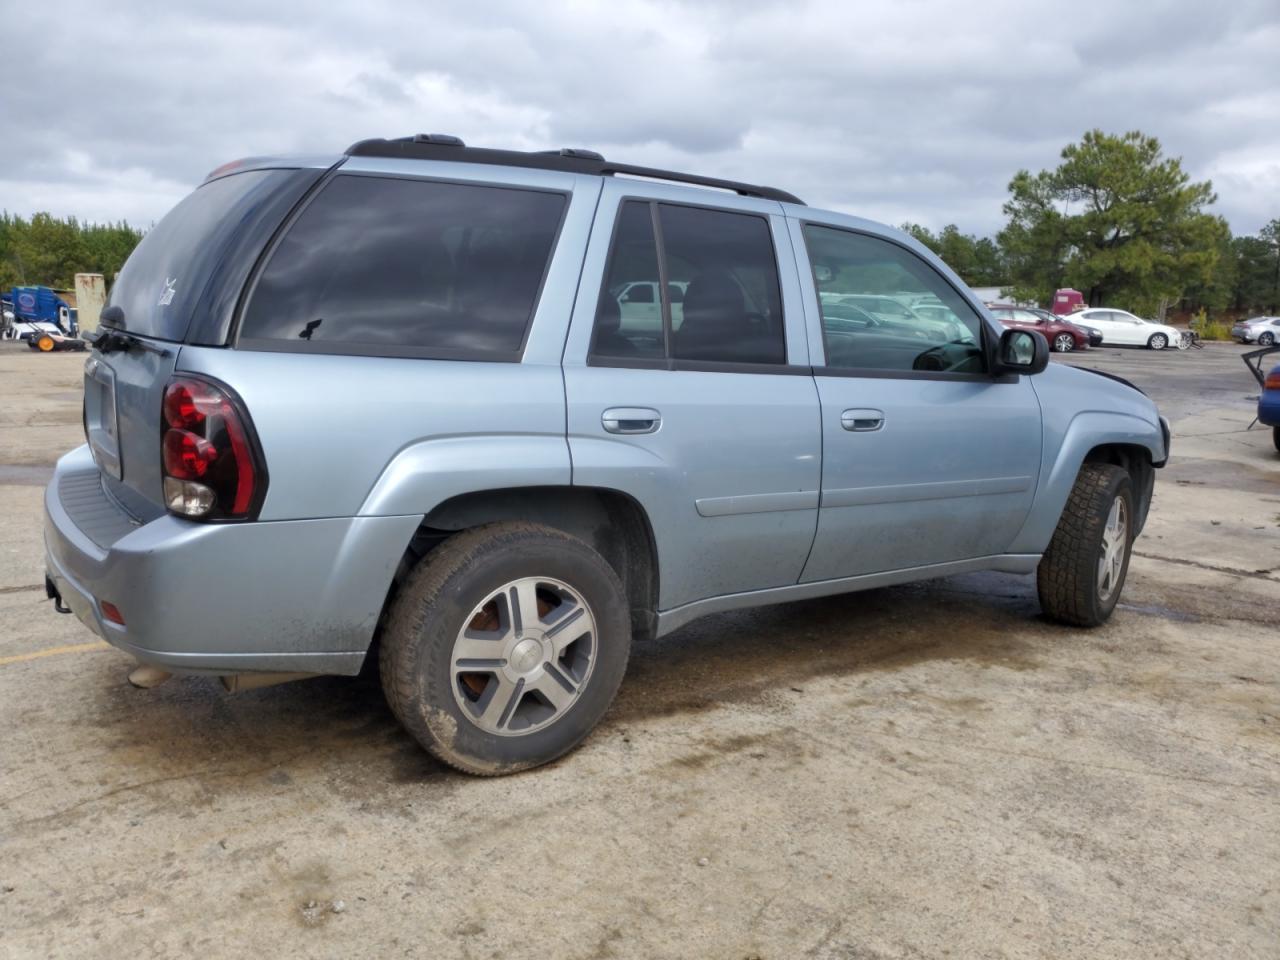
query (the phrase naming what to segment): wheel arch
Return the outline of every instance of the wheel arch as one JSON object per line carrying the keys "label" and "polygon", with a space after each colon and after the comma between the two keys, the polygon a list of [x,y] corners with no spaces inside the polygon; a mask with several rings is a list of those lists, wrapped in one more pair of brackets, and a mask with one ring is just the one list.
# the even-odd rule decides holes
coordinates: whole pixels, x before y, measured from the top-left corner
{"label": "wheel arch", "polygon": [[432,508],[424,517],[404,553],[386,605],[390,606],[398,585],[413,566],[454,533],[485,524],[512,521],[539,523],[578,538],[594,548],[612,567],[626,590],[635,640],[652,637],[656,631],[659,576],[658,553],[652,526],[643,506],[631,496],[616,489],[578,486],[546,485],[472,491],[450,497]]}
{"label": "wheel arch", "polygon": [[1154,489],[1155,468],[1150,450],[1144,445],[1133,443],[1101,443],[1089,450],[1081,463],[1105,463],[1119,466],[1129,474],[1133,485],[1135,498],[1135,523],[1134,536],[1138,535],[1145,524]]}
{"label": "wheel arch", "polygon": [[1049,544],[1081,467],[1086,462],[1115,464],[1125,469],[1131,476],[1137,501],[1135,513],[1135,536],[1142,530],[1151,503],[1156,465],[1163,463],[1166,456],[1163,437],[1160,428],[1137,416],[1116,412],[1091,411],[1077,414],[1068,427],[1048,469],[1043,469],[1031,513],[1010,549],[1011,553],[1043,553]]}

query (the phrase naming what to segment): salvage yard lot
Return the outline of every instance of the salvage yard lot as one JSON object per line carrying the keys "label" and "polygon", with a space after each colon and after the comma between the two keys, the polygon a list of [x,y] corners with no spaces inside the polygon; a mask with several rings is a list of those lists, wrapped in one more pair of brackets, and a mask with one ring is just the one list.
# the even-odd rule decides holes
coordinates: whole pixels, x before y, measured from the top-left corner
{"label": "salvage yard lot", "polygon": [[373,678],[315,680],[228,696],[213,680],[179,678],[148,692],[127,685],[128,659],[52,609],[42,594],[41,487],[56,454],[80,442],[80,355],[38,355],[5,343],[0,351],[0,957],[195,955],[498,957],[1275,957],[1280,938],[1280,464],[1267,429],[1247,429],[1257,391],[1233,344],[1160,354],[1104,348],[1059,359],[1125,376],[1150,393],[1173,423],[1174,444],[1116,616],[1101,630],[1074,632],[1039,619],[1033,578],[988,573],[709,617],[635,651],[616,706],[584,747],[553,766],[501,780],[475,780],[441,768],[396,727]]}

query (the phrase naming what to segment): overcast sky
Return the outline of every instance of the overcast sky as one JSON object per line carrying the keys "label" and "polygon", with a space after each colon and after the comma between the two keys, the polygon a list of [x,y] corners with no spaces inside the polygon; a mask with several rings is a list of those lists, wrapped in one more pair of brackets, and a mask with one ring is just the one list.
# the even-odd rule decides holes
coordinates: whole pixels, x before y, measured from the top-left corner
{"label": "overcast sky", "polygon": [[1008,181],[1017,170],[1053,167],[1063,146],[1091,128],[1154,134],[1196,179],[1212,179],[1221,212],[1237,233],[1254,232],[1280,210],[1280,0],[1147,2],[1028,0],[1004,3],[718,0],[696,3],[619,0],[600,4],[479,0],[469,3],[320,3],[223,0],[215,4],[74,3],[0,0],[7,61],[0,87],[0,207],[26,216],[36,210],[148,226],[218,164],[243,155],[304,151],[334,152],[363,137],[447,131],[475,145],[521,148],[585,146],[617,159],[777,185],[819,205],[897,224],[907,220],[990,235],[1000,228]]}

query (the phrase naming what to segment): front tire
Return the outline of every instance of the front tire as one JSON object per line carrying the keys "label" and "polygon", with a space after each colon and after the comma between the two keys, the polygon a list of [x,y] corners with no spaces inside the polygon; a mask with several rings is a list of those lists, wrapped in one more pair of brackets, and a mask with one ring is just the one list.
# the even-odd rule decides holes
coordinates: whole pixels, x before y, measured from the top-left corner
{"label": "front tire", "polygon": [[1153,350],[1159,351],[1165,349],[1168,345],[1168,339],[1164,334],[1156,333],[1151,336],[1148,342],[1148,347]]}
{"label": "front tire", "polygon": [[1131,478],[1123,468],[1109,464],[1087,463],[1082,466],[1051,542],[1037,569],[1037,586],[1042,612],[1051,619],[1074,626],[1096,627],[1108,619],[1118,601],[1127,573],[1132,546],[1135,505]]}
{"label": "front tire", "polygon": [[474,528],[453,536],[423,559],[410,575],[392,605],[380,650],[380,672],[387,701],[405,729],[436,758],[464,772],[488,776],[512,773],[552,761],[576,747],[598,723],[610,705],[625,673],[631,640],[629,603],[616,573],[598,553],[582,541],[554,529],[529,523],[498,523]]}
{"label": "front tire", "polygon": [[1071,352],[1075,347],[1075,339],[1069,334],[1065,333],[1061,333],[1055,337],[1053,342],[1055,350],[1059,352]]}
{"label": "front tire", "polygon": [[1258,342],[1260,346],[1268,347],[1273,345],[1275,341],[1275,335],[1269,332],[1259,335]]}

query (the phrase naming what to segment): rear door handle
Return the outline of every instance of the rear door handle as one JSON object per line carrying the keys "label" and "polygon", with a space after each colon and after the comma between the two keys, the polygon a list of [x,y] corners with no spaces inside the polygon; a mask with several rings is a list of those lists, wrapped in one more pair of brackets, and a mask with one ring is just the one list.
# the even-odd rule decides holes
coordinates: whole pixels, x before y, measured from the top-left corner
{"label": "rear door handle", "polygon": [[617,407],[605,410],[602,415],[602,424],[605,431],[616,434],[648,434],[656,432],[661,426],[661,417],[658,411],[650,408]]}
{"label": "rear door handle", "polygon": [[844,430],[854,432],[867,432],[881,429],[884,424],[885,417],[881,410],[866,408],[864,409],[847,409],[841,413],[841,424]]}

